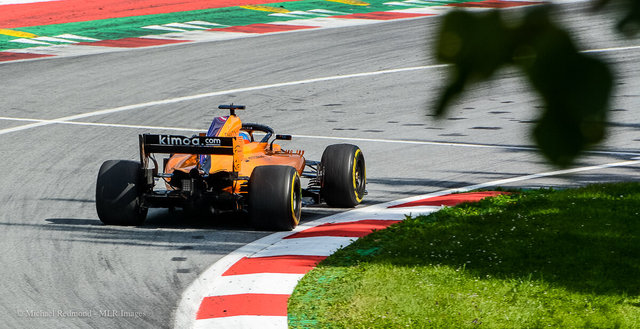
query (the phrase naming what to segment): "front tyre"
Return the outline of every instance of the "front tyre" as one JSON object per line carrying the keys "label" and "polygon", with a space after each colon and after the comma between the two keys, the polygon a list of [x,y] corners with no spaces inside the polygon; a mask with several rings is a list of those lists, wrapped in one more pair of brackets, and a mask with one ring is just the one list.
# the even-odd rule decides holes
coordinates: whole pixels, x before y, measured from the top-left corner
{"label": "front tyre", "polygon": [[297,226],[300,220],[301,212],[301,187],[299,175],[293,167],[287,166],[269,165],[256,167],[251,175],[249,182],[249,191],[248,195],[249,201],[249,216],[251,224],[257,229],[277,231],[287,231],[291,230]]}
{"label": "front tyre", "polygon": [[358,146],[350,144],[335,144],[327,147],[323,153],[321,160],[322,174],[322,181],[321,196],[330,207],[348,208],[354,207],[360,203],[365,195],[366,179],[366,173],[364,156]]}
{"label": "front tyre", "polygon": [[146,218],[148,208],[142,207],[141,197],[143,192],[143,181],[141,166],[139,162],[120,160],[110,160],[103,163],[99,170],[96,187],[96,208],[99,218],[104,224],[111,225],[139,225],[143,223]]}

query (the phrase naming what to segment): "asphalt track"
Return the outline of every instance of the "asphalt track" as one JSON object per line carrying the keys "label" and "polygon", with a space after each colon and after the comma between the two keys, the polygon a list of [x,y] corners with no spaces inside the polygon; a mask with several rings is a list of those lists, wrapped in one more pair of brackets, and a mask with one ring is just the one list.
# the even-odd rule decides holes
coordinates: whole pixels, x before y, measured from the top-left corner
{"label": "asphalt track", "polygon": [[[528,136],[538,103],[515,71],[504,70],[492,83],[475,87],[444,120],[434,120],[426,109],[442,84],[447,71],[428,52],[439,17],[367,26],[291,33],[236,40],[0,65],[2,109],[0,123],[0,188],[1,302],[1,320],[5,328],[168,328],[182,291],[208,266],[231,251],[269,233],[253,231],[247,224],[230,220],[208,224],[184,223],[180,214],[171,215],[164,211],[153,211],[145,226],[129,228],[101,226],[94,209],[94,185],[98,167],[107,159],[137,159],[137,133],[177,131],[143,127],[168,127],[205,130],[219,103],[245,104],[249,109],[241,114],[244,121],[268,123],[280,132],[298,136],[285,146],[304,148],[308,159],[319,159],[323,148],[332,143],[351,142],[358,144],[366,155],[369,179],[367,205],[435,191],[554,170],[532,149]],[[613,163],[637,158],[639,117],[634,111],[640,104],[637,40],[627,40],[614,33],[607,15],[590,15],[581,4],[573,4],[561,19],[580,33],[576,36],[582,49],[590,49],[614,64],[619,77],[613,102],[609,137],[599,151],[582,158],[576,167]],[[514,182],[505,185],[525,187],[572,186],[595,182],[637,179],[637,166],[624,166]],[[328,77],[321,81],[289,84],[163,103],[102,115],[95,111],[214,92]],[[310,220],[339,210],[320,207],[305,210],[303,217]],[[338,79],[334,77],[368,72],[381,72]],[[412,70],[384,71],[418,67]]]}

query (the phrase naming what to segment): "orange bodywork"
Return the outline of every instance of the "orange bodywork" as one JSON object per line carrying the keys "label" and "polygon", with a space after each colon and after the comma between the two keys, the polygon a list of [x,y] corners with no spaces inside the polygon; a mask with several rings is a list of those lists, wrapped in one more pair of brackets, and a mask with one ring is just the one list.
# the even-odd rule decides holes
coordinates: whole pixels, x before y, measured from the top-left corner
{"label": "orange bodywork", "polygon": [[[233,155],[211,155],[206,161],[211,164],[208,170],[210,175],[220,172],[237,172],[240,179],[236,182],[238,183],[224,190],[231,193],[241,193],[240,188],[247,180],[251,175],[255,167],[267,165],[284,165],[294,167],[300,176],[305,168],[305,159],[303,155],[304,151],[287,151],[282,149],[279,145],[275,144],[270,145],[266,142],[248,141],[239,136],[242,126],[242,122],[236,115],[229,116],[224,125],[215,135],[219,137],[234,137],[233,150]],[[165,168],[165,173],[169,174],[175,171],[181,171],[187,173],[197,167],[202,169],[202,164],[199,164],[200,156],[192,154],[173,154],[167,162]]]}

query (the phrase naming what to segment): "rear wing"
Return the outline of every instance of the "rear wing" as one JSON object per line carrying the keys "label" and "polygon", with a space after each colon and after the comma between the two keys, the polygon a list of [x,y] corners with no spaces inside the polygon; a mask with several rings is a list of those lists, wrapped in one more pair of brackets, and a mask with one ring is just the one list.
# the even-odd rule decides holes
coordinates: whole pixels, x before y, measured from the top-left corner
{"label": "rear wing", "polygon": [[199,136],[189,137],[176,135],[148,134],[140,135],[140,148],[142,157],[152,153],[161,153],[170,154],[181,153],[186,154],[227,155],[233,155],[234,137],[217,137]]}
{"label": "rear wing", "polygon": [[152,134],[143,134],[139,136],[141,162],[144,169],[148,168],[148,164],[149,158],[151,153],[175,154],[212,155],[226,155],[233,156],[233,162],[232,171],[237,172],[240,168],[240,163],[242,156],[236,156],[234,149],[239,146],[236,137],[223,137],[195,136],[191,137],[176,135]]}

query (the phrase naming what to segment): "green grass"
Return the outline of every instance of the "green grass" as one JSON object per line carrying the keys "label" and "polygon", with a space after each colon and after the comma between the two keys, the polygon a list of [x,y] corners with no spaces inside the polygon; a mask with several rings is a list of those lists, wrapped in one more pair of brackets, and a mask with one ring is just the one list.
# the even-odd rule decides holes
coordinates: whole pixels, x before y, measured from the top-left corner
{"label": "green grass", "polygon": [[431,215],[408,219],[385,230],[373,233],[334,254],[305,276],[294,292],[289,302],[289,326],[296,328],[640,328],[640,183],[622,183],[591,186],[579,189],[524,191],[445,209]]}

